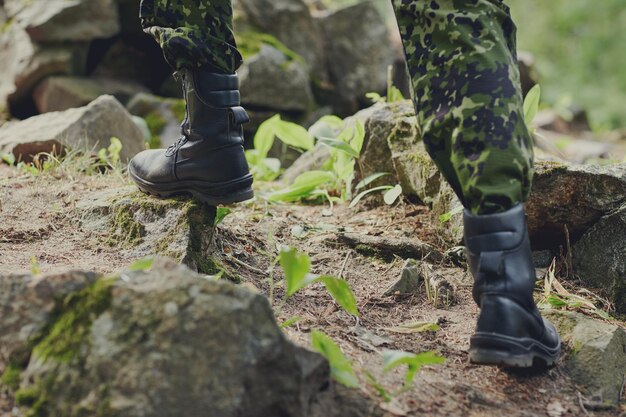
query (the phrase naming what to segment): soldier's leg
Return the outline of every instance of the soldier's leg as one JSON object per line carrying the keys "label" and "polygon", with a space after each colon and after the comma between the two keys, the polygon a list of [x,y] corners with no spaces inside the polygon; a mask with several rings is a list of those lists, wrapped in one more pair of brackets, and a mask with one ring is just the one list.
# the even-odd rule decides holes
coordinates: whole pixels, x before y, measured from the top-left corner
{"label": "soldier's leg", "polygon": [[419,124],[428,151],[467,209],[464,216],[465,240],[470,268],[475,280],[473,295],[481,310],[476,331],[470,342],[470,358],[474,363],[530,367],[537,358],[548,364],[555,364],[560,352],[560,340],[553,326],[541,318],[533,299],[533,291],[536,278],[522,203],[526,201],[531,185],[533,159],[532,142],[523,117],[523,104],[515,48],[515,28],[508,9],[501,0],[393,0],[403,40],[414,89],[414,97]]}
{"label": "soldier's leg", "polygon": [[188,194],[211,205],[226,204],[243,201],[253,197],[252,180],[244,153],[242,124],[249,120],[245,110],[240,106],[239,83],[235,72],[242,60],[236,47],[232,27],[232,0],[142,0],[140,12],[145,31],[153,35],[162,48],[166,59],[178,73],[182,82],[186,108],[186,117],[182,124],[182,136],[167,149],[147,150],[136,155],[129,164],[129,175],[141,190],[147,193],[163,197],[181,194]]}
{"label": "soldier's leg", "polygon": [[232,74],[241,65],[242,59],[237,49],[233,31],[233,19],[232,0],[141,0],[140,15],[144,30],[152,35],[162,47],[166,59],[171,66],[177,70],[184,68],[203,67],[210,67],[216,71]]}

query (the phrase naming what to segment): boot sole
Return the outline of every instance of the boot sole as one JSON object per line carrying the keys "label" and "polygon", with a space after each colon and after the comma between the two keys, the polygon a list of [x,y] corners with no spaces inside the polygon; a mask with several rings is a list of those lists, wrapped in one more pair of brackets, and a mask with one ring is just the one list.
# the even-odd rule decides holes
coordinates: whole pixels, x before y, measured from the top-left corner
{"label": "boot sole", "polygon": [[471,337],[469,354],[470,362],[474,364],[497,366],[508,368],[527,368],[550,367],[554,366],[557,362],[560,356],[561,347],[560,343],[552,349],[533,339],[525,338],[517,338],[491,333],[480,333],[480,332]]}
{"label": "boot sole", "polygon": [[186,194],[191,196],[198,201],[204,202],[212,206],[225,205],[243,202],[254,198],[254,192],[251,187],[253,182],[252,175],[249,174],[244,177],[229,182],[217,183],[210,183],[202,181],[187,180],[168,183],[152,183],[144,180],[135,174],[129,169],[128,171],[131,178],[142,192],[161,198],[167,198]]}

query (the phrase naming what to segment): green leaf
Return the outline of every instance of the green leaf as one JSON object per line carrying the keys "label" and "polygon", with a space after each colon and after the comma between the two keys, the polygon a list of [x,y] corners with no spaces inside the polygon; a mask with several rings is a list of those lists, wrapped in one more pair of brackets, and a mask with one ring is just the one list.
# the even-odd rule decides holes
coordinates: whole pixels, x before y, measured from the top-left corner
{"label": "green leaf", "polygon": [[305,128],[297,124],[281,120],[276,120],[274,127],[274,132],[279,139],[284,143],[291,146],[305,150],[309,150],[313,148],[314,144],[314,139]]}
{"label": "green leaf", "polygon": [[120,154],[123,148],[121,141],[116,137],[111,137],[110,142],[108,149],[108,155],[111,165],[117,165],[120,159]]}
{"label": "green leaf", "polygon": [[393,189],[395,187],[389,186],[380,186],[362,192],[359,194],[354,198],[349,206],[349,208],[353,208],[354,207],[366,196],[370,194],[375,192]]}
{"label": "green leaf", "polygon": [[359,153],[353,149],[351,145],[345,142],[338,139],[327,138],[325,137],[318,138],[319,142],[327,146],[341,151],[355,158],[359,158]]}
{"label": "green leaf", "polygon": [[154,263],[154,259],[152,258],[143,258],[145,259],[138,260],[132,263],[127,269],[129,271],[145,271],[151,268]]}
{"label": "green leaf", "polygon": [[386,328],[385,330],[396,333],[407,334],[416,333],[431,332],[435,332],[440,330],[440,326],[436,323],[428,322],[407,322],[394,327]]}
{"label": "green leaf", "polygon": [[403,95],[400,90],[396,87],[392,85],[388,90],[387,98],[387,102],[390,103],[401,101],[405,99]]}
{"label": "green leaf", "polygon": [[255,135],[254,140],[254,148],[258,153],[261,159],[265,158],[268,154],[273,145],[275,138],[275,127],[277,122],[280,121],[280,115],[277,114],[271,118],[262,123],[259,127]]}
{"label": "green leaf", "polygon": [[344,121],[340,118],[336,116],[332,115],[324,116],[311,126],[308,131],[311,136],[318,139],[322,137],[329,138],[336,138],[343,129],[344,127]]}
{"label": "green leaf", "polygon": [[303,320],[304,320],[304,318],[300,316],[295,316],[288,319],[280,325],[280,328],[286,328],[290,327],[299,322]]}
{"label": "green leaf", "polygon": [[336,381],[350,388],[355,388],[359,387],[359,382],[355,373],[352,365],[349,360],[345,357],[341,350],[328,336],[321,332],[313,330],[311,334],[312,347],[328,360],[331,368],[331,375]]}
{"label": "green leaf", "polygon": [[433,351],[416,354],[402,351],[384,350],[383,353],[383,368],[384,372],[388,372],[402,365],[407,365],[407,372],[405,378],[405,385],[408,385],[412,383],[415,376],[423,366],[441,364],[445,362],[445,358]]}
{"label": "green leaf", "polygon": [[328,291],[335,300],[345,311],[354,316],[360,316],[356,302],[356,298],[349,285],[345,280],[330,276],[322,276],[318,279],[324,283]]}
{"label": "green leaf", "polygon": [[454,215],[459,214],[463,212],[464,208],[463,206],[459,206],[448,212],[443,214],[439,216],[439,221],[442,223],[446,223],[450,221]]}
{"label": "green leaf", "polygon": [[219,207],[216,212],[215,223],[215,225],[218,225],[233,211],[229,208],[225,207]]}
{"label": "green leaf", "polygon": [[354,130],[354,134],[350,144],[357,153],[357,158],[359,157],[364,143],[365,137],[365,128],[363,124],[360,120],[356,120]]}
{"label": "green leaf", "polygon": [[381,96],[379,93],[373,92],[369,92],[371,93],[366,93],[365,97],[371,100],[373,104],[374,103],[385,102],[386,100],[386,98]]}
{"label": "green leaf", "polygon": [[526,125],[529,126],[531,125],[539,109],[539,105],[541,96],[541,88],[539,84],[537,84],[529,91],[525,99],[524,104],[524,113]]}
{"label": "green leaf", "polygon": [[358,183],[354,189],[359,190],[367,186],[375,181],[380,178],[391,174],[387,173],[375,173],[370,175]]}
{"label": "green leaf", "polygon": [[291,296],[304,287],[316,281],[317,277],[310,274],[311,264],[310,257],[306,254],[300,253],[294,248],[282,249],[278,258],[285,275],[287,287],[287,295]]}
{"label": "green leaf", "polygon": [[2,154],[1,152],[1,158],[6,164],[10,165],[14,165],[16,161],[15,155],[11,153],[7,153],[3,152]]}
{"label": "green leaf", "polygon": [[297,177],[292,185],[282,190],[276,191],[267,196],[269,201],[295,201],[308,196],[317,188],[326,183],[333,181],[335,178],[333,173],[324,171],[310,171],[304,173]]}
{"label": "green leaf", "polygon": [[391,205],[395,203],[402,194],[403,192],[402,187],[398,184],[387,192],[386,192],[384,196],[384,200],[387,205]]}
{"label": "green leaf", "polygon": [[555,295],[550,295],[547,300],[551,307],[555,308],[559,308],[567,307],[568,303],[561,299],[559,296]]}

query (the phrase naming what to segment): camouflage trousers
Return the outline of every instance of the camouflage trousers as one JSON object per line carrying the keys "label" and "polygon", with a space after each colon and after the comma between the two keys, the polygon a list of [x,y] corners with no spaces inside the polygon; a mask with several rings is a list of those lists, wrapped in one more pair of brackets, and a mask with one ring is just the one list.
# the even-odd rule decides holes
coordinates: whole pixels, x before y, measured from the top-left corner
{"label": "camouflage trousers", "polygon": [[[527,199],[530,189],[533,171],[533,153],[532,142],[523,117],[523,104],[516,55],[516,29],[507,6],[500,0],[391,0],[399,23],[414,92],[413,96],[419,124],[427,150],[464,205],[475,214],[486,214],[504,211]],[[234,72],[241,63],[241,56],[237,50],[232,29],[232,0],[142,0],[141,15],[144,27],[162,46],[167,60],[175,68],[207,65],[225,72]]]}

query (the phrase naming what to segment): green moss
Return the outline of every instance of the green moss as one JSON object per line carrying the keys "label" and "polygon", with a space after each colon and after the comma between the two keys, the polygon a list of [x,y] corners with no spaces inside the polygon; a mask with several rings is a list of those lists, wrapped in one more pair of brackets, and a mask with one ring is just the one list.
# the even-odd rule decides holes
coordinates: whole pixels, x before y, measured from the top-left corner
{"label": "green moss", "polygon": [[146,123],[151,134],[151,139],[148,144],[150,149],[156,149],[160,148],[161,144],[161,140],[160,136],[165,128],[167,123],[166,121],[158,111],[153,111],[147,115],[144,119]]}
{"label": "green moss", "polygon": [[114,204],[112,228],[110,237],[105,242],[111,246],[133,247],[140,243],[145,235],[145,226],[136,220],[134,215],[137,209],[141,208],[141,204],[134,202],[129,205],[123,204]]}
{"label": "green moss", "polygon": [[237,42],[239,49],[245,59],[246,59],[260,52],[262,45],[268,45],[274,47],[286,56],[288,62],[298,61],[304,63],[306,62],[301,56],[289,48],[279,40],[273,36],[265,33],[263,33],[248,31],[249,32],[244,32],[238,35]]}
{"label": "green moss", "polygon": [[0,378],[0,382],[13,390],[17,390],[19,387],[21,375],[23,369],[18,365],[13,363],[9,363]]}
{"label": "green moss", "polygon": [[69,295],[58,303],[53,314],[54,319],[46,327],[34,345],[33,352],[36,356],[44,360],[53,359],[62,362],[69,362],[76,358],[80,348],[86,341],[93,321],[105,311],[110,305],[112,297],[111,292],[116,278],[102,278],[82,290]]}
{"label": "green moss", "polygon": [[17,390],[15,394],[15,401],[17,405],[31,407],[35,405],[41,397],[41,390],[36,386],[31,386],[21,389]]}

